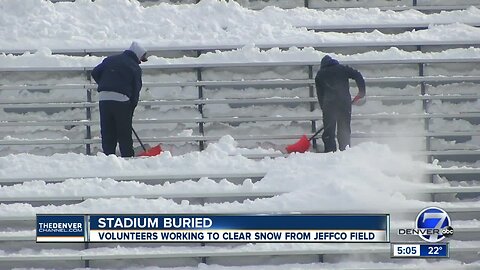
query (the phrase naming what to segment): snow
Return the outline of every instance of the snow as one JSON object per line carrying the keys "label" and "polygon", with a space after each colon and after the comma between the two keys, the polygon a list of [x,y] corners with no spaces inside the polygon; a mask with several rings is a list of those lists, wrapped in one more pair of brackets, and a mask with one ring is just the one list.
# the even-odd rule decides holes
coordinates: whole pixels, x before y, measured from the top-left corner
{"label": "snow", "polygon": [[[412,196],[416,190],[429,186],[424,176],[426,170],[436,166],[416,161],[407,154],[395,152],[384,145],[372,143],[360,144],[344,152],[332,154],[293,154],[288,157],[268,158],[255,161],[239,155],[243,150],[236,147],[236,143],[230,136],[225,136],[218,143],[210,145],[204,152],[194,152],[179,156],[173,156],[168,152],[152,158],[126,160],[118,157],[99,154],[95,156],[87,156],[79,154],[57,154],[49,157],[24,154],[1,157],[1,178],[8,178],[13,175],[20,178],[79,177],[93,171],[97,177],[133,176],[176,175],[183,175],[187,164],[189,174],[211,174],[254,172],[264,172],[265,176],[261,181],[253,183],[249,178],[240,184],[235,184],[225,179],[219,182],[204,178],[199,181],[185,181],[166,183],[162,185],[151,185],[135,182],[118,182],[111,179],[70,179],[63,183],[47,184],[41,181],[36,181],[10,186],[1,186],[0,193],[1,197],[58,196],[81,196],[109,194],[124,195],[169,193],[186,194],[190,192],[199,193],[265,191],[286,192],[275,197],[250,201],[226,203],[210,203],[203,205],[188,204],[185,200],[179,203],[164,198],[152,199],[124,198],[102,199],[88,199],[79,204],[54,206],[35,206],[20,203],[0,205],[0,212],[3,217],[14,216],[31,216],[35,213],[135,213],[167,212],[184,213],[207,212],[213,213],[290,212],[366,212],[386,211],[395,212],[404,208],[420,209],[432,204]],[[436,203],[445,207],[471,205],[467,203]],[[372,166],[371,162],[379,156],[383,157]],[[378,200],[382,201],[382,205],[378,205]]]}
{"label": "snow", "polygon": [[[207,44],[291,43],[344,41],[417,40],[438,40],[441,35],[441,40],[457,40],[461,34],[462,40],[478,40],[479,30],[461,23],[479,23],[479,9],[474,7],[461,11],[443,12],[438,14],[424,15],[417,11],[409,10],[402,12],[382,11],[377,8],[362,8],[351,10],[321,11],[301,9],[285,10],[274,8],[266,8],[260,11],[247,10],[234,1],[203,0],[197,5],[183,5],[179,6],[163,4],[145,7],[135,1],[119,0],[104,0],[92,2],[87,0],[76,1],[76,3],[64,2],[54,4],[48,1],[34,0],[22,1],[22,5],[18,5],[16,1],[2,0],[3,8],[0,15],[2,25],[1,36],[10,37],[0,42],[0,48],[18,50],[45,47],[52,49],[65,48],[94,48],[113,47],[124,48],[129,45],[129,40],[140,39],[147,48],[154,46],[173,46],[180,45]],[[389,23],[415,23],[413,22],[431,23],[431,29],[396,35],[383,34],[379,32],[346,34],[342,33],[316,33],[296,26],[307,25],[347,25]],[[437,22],[458,23],[451,25],[433,25]],[[447,30],[450,35],[443,35]],[[31,21],[38,22],[32,25]],[[17,27],[26,25],[30,27]]]}
{"label": "snow", "polygon": [[[341,269],[345,270],[352,269],[358,269],[358,267],[362,267],[365,269],[383,269],[381,270],[392,268],[399,265],[392,263],[373,263],[355,262],[353,263],[339,263],[335,264],[323,263],[297,264],[273,265],[266,265],[262,266],[262,269],[269,270],[299,270],[322,269],[328,270],[337,269]],[[414,261],[401,262],[402,266],[400,269],[417,269],[421,267],[427,268],[434,267],[436,270],[439,266],[446,270],[467,269],[475,269],[475,267],[479,267],[479,263],[471,264],[466,268],[465,264],[458,261],[451,261],[447,263],[443,262],[430,262],[426,260],[416,260]],[[234,269],[243,270],[254,270],[258,269],[258,266],[248,266],[236,267],[216,265],[199,264],[197,267],[173,267],[169,269],[178,270],[191,270],[195,269],[216,270],[230,270]],[[163,270],[163,267],[151,266],[141,268],[145,270]],[[92,270],[107,269],[105,270],[114,269],[120,269],[118,268],[89,268]],[[121,268],[127,270],[134,270],[139,269],[136,267]]]}
{"label": "snow", "polygon": [[[0,179],[25,178],[34,179],[20,184],[0,186],[0,198],[96,197],[72,204],[0,203],[0,218],[33,220],[37,213],[203,213],[351,212],[392,213],[392,226],[399,227],[412,223],[416,212],[424,207],[436,205],[448,209],[478,209],[478,198],[462,200],[450,195],[441,201],[431,202],[430,196],[418,194],[419,190],[435,187],[478,186],[478,181],[450,181],[436,177],[433,184],[425,174],[428,169],[451,168],[479,168],[479,162],[447,161],[422,162],[413,153],[425,147],[425,139],[398,136],[376,139],[376,143],[355,137],[351,149],[331,154],[304,153],[272,158],[250,159],[246,155],[280,155],[285,146],[295,140],[271,141],[263,143],[235,141],[231,135],[300,134],[311,130],[309,123],[278,122],[244,123],[234,126],[223,123],[205,124],[205,135],[222,137],[199,152],[194,144],[168,144],[161,155],[149,158],[125,159],[100,153],[92,156],[80,154],[82,145],[40,147],[33,151],[27,146],[4,146],[0,155]],[[125,0],[81,0],[57,3],[39,0],[0,0],[0,34],[2,51],[34,51],[18,55],[0,54],[1,69],[40,67],[59,69],[59,73],[37,72],[10,73],[0,78],[1,85],[46,84],[75,84],[74,89],[0,90],[1,102],[86,102],[86,96],[82,86],[88,82],[80,68],[96,66],[104,57],[55,55],[55,50],[99,49],[122,50],[133,40],[140,40],[147,48],[185,46],[241,45],[237,50],[208,52],[197,57],[186,56],[172,57],[152,55],[144,66],[144,82],[183,82],[196,80],[196,72],[159,73],[152,69],[155,65],[270,62],[318,62],[327,53],[340,60],[463,59],[480,59],[480,47],[440,48],[414,52],[404,47],[380,48],[364,52],[339,50],[335,53],[315,49],[311,47],[260,50],[256,44],[304,44],[382,42],[479,41],[480,29],[470,24],[480,24],[480,11],[476,6],[463,10],[426,14],[413,10],[395,12],[366,7],[377,4],[410,4],[410,1],[347,1],[361,8],[330,10],[264,8],[256,11],[244,8],[245,2],[205,0],[196,5],[143,4]],[[414,260],[377,262],[375,257],[350,255],[317,264],[318,257],[305,259],[309,264],[285,264],[272,258],[266,259],[283,265],[268,266],[262,265],[261,269],[345,269],[359,267],[370,269],[400,266],[405,269],[431,268],[442,269],[479,269],[478,257],[470,257],[471,264],[453,260],[434,261]],[[137,246],[102,247],[79,251],[69,247],[63,249],[26,243],[2,245],[0,255],[83,255],[190,252],[190,246],[159,247]],[[321,116],[318,108],[312,111],[307,103],[294,106],[273,105],[238,106],[222,104],[204,105],[204,117],[308,116]],[[203,80],[308,79],[305,69],[293,67],[279,67],[274,69],[226,68],[205,70]],[[0,128],[0,138],[12,141],[41,138],[74,140],[84,138],[85,126],[64,127],[6,126]],[[205,88],[205,99],[241,98],[281,98],[308,97],[308,87],[288,88]],[[85,110],[68,108],[48,111],[0,109],[1,121],[85,120]],[[355,134],[390,132],[400,134],[423,132],[424,120],[377,121],[357,118],[351,125]],[[372,99],[365,106],[352,108],[354,115],[377,114],[382,115],[423,114],[423,101],[388,103]],[[308,31],[305,27],[373,25],[427,23],[428,29],[391,34],[378,31],[348,33]],[[135,196],[227,193],[276,192],[281,194],[272,197],[231,201],[180,201],[166,198],[144,199]],[[134,120],[182,118],[201,118],[196,106],[139,106]],[[316,245],[264,244],[266,245],[210,246],[194,250],[215,252],[334,248],[349,249],[360,247],[351,245]],[[197,124],[170,123],[156,126],[138,123],[137,130],[144,136],[199,136]],[[142,91],[141,101],[197,98],[197,87],[145,87]],[[384,65],[359,67],[366,77],[418,76],[418,66],[413,64],[385,68]],[[425,67],[426,75],[480,75],[478,64],[432,64]],[[478,100],[456,102],[432,100],[427,111],[434,113],[478,112],[480,108]],[[367,90],[369,96],[420,96],[420,85],[380,86],[371,84]],[[472,83],[427,85],[427,94],[434,95],[478,94],[478,84]],[[478,121],[433,119],[429,123],[433,131],[480,131]],[[456,142],[437,137],[431,140],[432,149],[479,149],[480,136],[473,136],[470,140]],[[14,222],[10,225],[0,224],[0,237],[33,236],[30,226]],[[174,269],[258,269],[259,266],[220,267],[221,259],[212,259],[210,265],[187,262],[193,266]],[[167,181],[136,181],[135,177],[180,176],[186,174],[203,176],[199,180]],[[255,179],[214,179],[208,175],[252,173],[266,174],[261,180]],[[479,228],[478,216],[455,220],[455,228],[466,230]],[[138,269],[109,261],[100,269]],[[452,241],[452,246],[479,247],[479,242]],[[312,5],[341,5],[340,1],[312,1]],[[477,1],[449,1],[449,4],[478,4]],[[387,245],[364,245],[359,248],[382,248],[388,251]],[[67,178],[59,183],[48,183],[45,178]],[[303,1],[279,1],[286,5],[303,5]],[[93,138],[99,138],[99,127],[94,125],[92,129]],[[418,1],[422,4],[442,4],[442,1]],[[94,106],[92,119],[98,119],[98,109]],[[119,181],[119,177],[131,177],[131,181]],[[102,196],[125,196],[121,198],[99,198]],[[31,264],[32,269],[41,269],[42,265]],[[161,269],[152,265],[143,269]],[[261,0],[250,5],[264,5]]]}
{"label": "snow", "polygon": [[[148,65],[171,63],[227,63],[231,61],[239,63],[253,61],[274,62],[319,61],[326,53],[309,48],[292,48],[285,50],[273,49],[262,51],[252,46],[247,46],[238,50],[223,52],[207,53],[197,58],[187,57],[169,59],[161,57],[151,56]],[[322,116],[317,107],[311,112],[309,105],[305,103],[294,106],[272,105],[250,106],[235,106],[224,104],[204,105],[204,117],[253,117],[279,115],[284,116]],[[439,52],[410,52],[394,48],[385,50],[350,54],[331,54],[341,60],[396,59],[424,59],[479,58],[480,52],[479,48],[450,49]],[[277,122],[245,123],[234,126],[223,123],[209,123],[205,125],[205,134],[215,136],[231,134],[243,135],[252,134],[300,134],[309,131],[308,123]],[[83,66],[91,67],[101,61],[101,57],[81,57],[47,54],[43,51],[32,54],[0,56],[0,62],[7,67],[21,67],[26,65],[60,67]],[[297,68],[281,68],[265,70],[251,69],[225,69],[205,70],[203,76],[204,80],[232,80],[265,79],[307,79],[305,70]],[[208,99],[263,97],[267,98],[308,97],[308,88],[245,88],[241,89],[225,87],[219,89],[205,87],[204,96]],[[0,97],[11,102],[76,102],[86,101],[85,94],[79,85],[78,90],[54,89],[45,92],[24,90],[5,90],[0,93]],[[60,127],[17,127],[13,133],[10,128],[0,128],[0,138],[8,139],[43,138],[67,138],[71,140],[83,138],[85,128],[81,125],[67,129]],[[189,119],[202,118],[196,106],[157,106],[147,108],[140,105],[135,114],[135,120],[176,119]],[[65,108],[48,113],[41,111],[19,113],[14,110],[5,110],[0,112],[2,118],[9,121],[48,120],[86,120],[84,109],[73,109]],[[353,111],[354,115],[387,113],[396,114],[423,114],[422,101],[405,102],[394,105],[371,99],[367,106],[355,107]],[[86,84],[82,73],[74,74],[60,72],[57,78],[51,78],[46,75],[39,76],[21,73],[0,79],[4,84],[16,84],[30,81],[36,84],[79,83]],[[196,87],[146,87],[141,94],[141,100],[192,99],[198,95]],[[182,124],[171,123],[160,125],[154,128],[146,124],[139,124],[138,129],[143,136],[159,137],[183,134],[199,135],[198,125],[194,123]],[[407,65],[402,67],[366,66],[360,67],[366,77],[393,76],[415,76],[418,72],[417,65]],[[457,104],[435,100],[430,103],[429,111],[433,113],[475,112],[479,102]],[[420,95],[420,85],[405,86],[404,88],[368,85],[368,95]],[[467,83],[457,83],[437,86],[427,86],[428,93],[437,94],[477,93],[475,84]],[[161,75],[146,72],[144,82],[178,82],[195,80],[195,72]],[[478,75],[480,71],[475,67],[459,67],[449,64],[440,69],[434,65],[427,66],[425,70],[430,74],[448,75],[456,72],[461,74]],[[359,120],[353,123],[353,133],[380,132],[389,128],[386,123]],[[463,120],[462,124],[447,121],[441,130],[469,130],[477,128]],[[395,130],[403,131],[407,128],[419,131],[423,128],[422,121],[412,121],[404,123],[396,123]],[[193,150],[190,145],[177,145],[171,149],[174,154],[183,153]],[[58,151],[81,151],[78,147],[61,150],[56,147],[47,152],[45,147],[41,147],[35,153],[54,153]],[[286,141],[277,141],[265,146],[281,149]],[[93,138],[99,138],[99,127],[94,125],[92,129]],[[92,119],[98,120],[98,110],[95,106],[92,111]],[[243,146],[255,147],[260,145],[242,141]],[[92,99],[96,101],[96,91]],[[13,150],[16,154],[21,150]]]}
{"label": "snow", "polygon": [[[273,48],[268,50],[261,50],[252,44],[249,44],[237,50],[202,54],[201,56],[197,57],[167,58],[151,55],[148,62],[141,65],[146,69],[151,65],[177,64],[238,63],[263,62],[300,62],[298,61],[311,62],[320,61],[326,53],[310,47],[302,48],[290,48],[286,50],[281,50],[277,48]],[[328,54],[340,61],[347,60],[391,60],[414,59],[464,59],[479,58],[480,52],[479,48],[470,47],[466,48],[449,49],[439,52],[411,52],[395,48],[391,48],[383,50],[374,50],[363,53],[356,53],[348,55],[336,53],[330,53]],[[104,57],[87,56],[77,57],[79,56],[52,55],[52,51],[42,51],[31,53],[27,52],[20,56],[0,54],[0,62],[4,68],[32,67],[94,67]],[[180,74],[176,74],[171,81],[176,81],[175,78]],[[192,80],[196,77],[191,77],[188,81]],[[402,74],[395,73],[397,77]],[[269,78],[268,74],[263,77]],[[207,77],[206,80],[212,80]]]}

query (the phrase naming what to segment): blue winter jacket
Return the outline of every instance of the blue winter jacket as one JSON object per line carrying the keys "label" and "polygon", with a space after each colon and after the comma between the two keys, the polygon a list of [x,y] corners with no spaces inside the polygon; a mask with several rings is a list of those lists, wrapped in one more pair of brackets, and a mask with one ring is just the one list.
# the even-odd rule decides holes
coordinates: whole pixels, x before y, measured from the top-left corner
{"label": "blue winter jacket", "polygon": [[104,59],[103,62],[96,66],[92,71],[92,76],[97,83],[99,92],[104,91],[118,92],[127,96],[130,100],[132,107],[132,111],[138,105],[139,95],[142,85],[142,71],[140,67],[138,58],[135,53],[129,50],[127,50],[120,54],[111,56]]}

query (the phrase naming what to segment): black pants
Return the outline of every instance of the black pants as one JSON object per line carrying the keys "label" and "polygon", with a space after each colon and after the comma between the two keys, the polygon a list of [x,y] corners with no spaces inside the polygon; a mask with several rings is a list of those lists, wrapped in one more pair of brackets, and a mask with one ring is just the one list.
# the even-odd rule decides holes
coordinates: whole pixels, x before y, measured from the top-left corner
{"label": "black pants", "polygon": [[121,102],[117,101],[100,101],[99,105],[100,111],[100,120],[102,143],[103,152],[107,155],[114,154],[118,142],[122,158],[123,157],[133,157],[134,155],[132,135],[132,118],[133,114],[130,101]]}
{"label": "black pants", "polygon": [[338,127],[337,136],[339,148],[342,152],[350,144],[351,128],[350,129],[351,117],[351,104],[346,105],[338,104],[326,104],[323,108],[323,118],[324,132],[322,136],[325,148],[325,152],[333,152],[337,150],[337,147],[335,139],[335,132]]}

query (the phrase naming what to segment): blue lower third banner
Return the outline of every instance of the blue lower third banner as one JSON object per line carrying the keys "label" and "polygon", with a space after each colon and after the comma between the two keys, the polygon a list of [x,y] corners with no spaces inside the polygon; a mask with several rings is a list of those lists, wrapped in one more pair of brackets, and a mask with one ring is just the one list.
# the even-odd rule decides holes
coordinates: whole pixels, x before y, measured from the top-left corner
{"label": "blue lower third banner", "polygon": [[84,215],[37,215],[36,222],[36,242],[86,242],[86,224]]}
{"label": "blue lower third banner", "polygon": [[298,214],[292,215],[212,215],[87,215],[85,219],[86,235],[85,241],[90,242],[197,242],[242,242],[246,243],[257,242],[289,242],[302,243],[325,242],[389,242],[389,215],[302,215]]}

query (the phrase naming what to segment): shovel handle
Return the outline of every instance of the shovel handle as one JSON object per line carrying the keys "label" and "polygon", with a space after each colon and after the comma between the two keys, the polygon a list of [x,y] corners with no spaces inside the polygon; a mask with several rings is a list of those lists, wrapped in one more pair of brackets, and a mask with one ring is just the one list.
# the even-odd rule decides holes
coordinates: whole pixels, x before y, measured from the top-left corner
{"label": "shovel handle", "polygon": [[314,137],[315,139],[315,135],[316,137],[323,129],[324,131],[324,127],[321,128],[312,135],[308,140],[311,141]]}
{"label": "shovel handle", "polygon": [[146,147],[144,145],[140,139],[138,135],[134,129],[133,128],[132,126],[132,130],[135,136],[140,144],[144,151],[147,151]]}
{"label": "shovel handle", "polygon": [[[312,135],[308,140],[311,141],[316,136],[323,130],[324,130],[325,127],[324,126],[321,128]],[[353,104],[353,100],[352,99],[351,104]]]}

